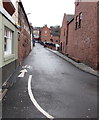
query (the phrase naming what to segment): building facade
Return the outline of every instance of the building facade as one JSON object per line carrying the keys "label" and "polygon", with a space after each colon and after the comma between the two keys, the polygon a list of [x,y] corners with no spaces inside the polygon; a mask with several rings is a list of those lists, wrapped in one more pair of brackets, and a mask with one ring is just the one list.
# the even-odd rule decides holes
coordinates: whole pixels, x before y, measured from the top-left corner
{"label": "building facade", "polygon": [[20,26],[18,30],[19,37],[18,38],[18,61],[21,66],[22,62],[26,56],[28,56],[31,50],[31,27],[26,14],[23,6],[21,1],[19,1],[18,4],[18,23]]}
{"label": "building facade", "polygon": [[56,35],[51,35],[51,39],[50,39],[53,44],[60,44],[60,37]]}
{"label": "building facade", "polygon": [[45,41],[50,42],[50,38],[51,38],[50,34],[50,30],[47,26],[46,24],[41,30],[41,41],[43,42],[47,42]]}
{"label": "building facade", "polygon": [[69,15],[65,13],[64,14],[61,30],[60,39],[60,52],[62,52],[64,54],[68,53],[67,52],[68,36],[68,23],[72,20],[74,16],[73,15]]}
{"label": "building facade", "polygon": [[97,48],[98,42],[99,37],[97,37],[99,33],[98,28],[99,30],[99,20],[98,16],[99,10],[99,2],[83,2],[79,1],[75,3],[75,12],[74,19],[68,22],[67,26],[68,26],[67,34],[68,34],[67,40],[65,49],[66,49],[65,54],[66,54],[70,57],[76,60],[86,64],[94,69],[99,69],[99,52]]}
{"label": "building facade", "polygon": [[34,27],[33,30],[33,36],[35,40],[40,41],[40,28],[38,27]]}
{"label": "building facade", "polygon": [[66,39],[67,35],[67,17],[65,13],[64,15],[61,29],[60,40],[60,53],[61,51],[64,55],[66,51],[66,41],[67,37]]}
{"label": "building facade", "polygon": [[[4,84],[13,73],[15,70],[17,66],[18,54],[18,30],[15,23],[15,19],[12,18],[14,17],[12,17],[16,10],[12,2],[11,1],[7,2],[5,2],[2,0],[0,2],[0,78],[2,82],[1,84]],[[9,5],[9,10],[8,8]]]}
{"label": "building facade", "polygon": [[58,44],[59,46],[60,42],[60,26],[52,26],[50,27],[51,35],[51,39],[50,39],[53,44]]}

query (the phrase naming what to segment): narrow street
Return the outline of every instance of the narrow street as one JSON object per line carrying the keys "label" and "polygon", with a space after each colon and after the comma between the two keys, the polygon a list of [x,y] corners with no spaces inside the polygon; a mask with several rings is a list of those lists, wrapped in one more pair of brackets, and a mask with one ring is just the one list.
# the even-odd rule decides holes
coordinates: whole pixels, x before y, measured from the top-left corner
{"label": "narrow street", "polygon": [[[14,81],[16,81],[13,86],[9,89],[6,95],[3,100],[3,118],[46,118],[46,116],[37,109],[31,100],[29,94],[28,88],[29,76],[32,75],[32,80],[30,84],[32,88],[32,93],[35,99],[41,108],[47,113],[55,118],[96,118],[97,116],[97,77],[90,74],[84,72],[75,67],[71,64],[54,54],[39,44],[37,43],[30,54],[25,60],[22,66],[21,70],[25,69],[26,67],[27,72],[26,72],[24,77],[20,78],[17,76]],[[14,73],[19,75],[20,71],[17,72],[19,73]]]}

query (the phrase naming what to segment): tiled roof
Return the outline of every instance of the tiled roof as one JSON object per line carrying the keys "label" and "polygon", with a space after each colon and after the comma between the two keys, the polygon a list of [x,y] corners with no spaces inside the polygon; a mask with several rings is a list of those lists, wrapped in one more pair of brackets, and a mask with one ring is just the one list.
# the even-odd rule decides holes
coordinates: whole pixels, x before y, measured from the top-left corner
{"label": "tiled roof", "polygon": [[68,24],[74,17],[74,15],[71,15],[67,14],[67,18]]}

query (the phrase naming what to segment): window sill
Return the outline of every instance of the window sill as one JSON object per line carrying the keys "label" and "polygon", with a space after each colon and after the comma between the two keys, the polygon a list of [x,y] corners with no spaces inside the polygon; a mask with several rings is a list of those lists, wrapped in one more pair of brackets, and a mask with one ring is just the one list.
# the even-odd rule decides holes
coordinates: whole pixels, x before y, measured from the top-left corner
{"label": "window sill", "polygon": [[15,58],[15,54],[10,54],[12,55],[8,55],[4,56],[4,61],[7,61],[12,59]]}
{"label": "window sill", "polygon": [[77,28],[74,29],[77,30],[81,28],[81,26],[80,26]]}

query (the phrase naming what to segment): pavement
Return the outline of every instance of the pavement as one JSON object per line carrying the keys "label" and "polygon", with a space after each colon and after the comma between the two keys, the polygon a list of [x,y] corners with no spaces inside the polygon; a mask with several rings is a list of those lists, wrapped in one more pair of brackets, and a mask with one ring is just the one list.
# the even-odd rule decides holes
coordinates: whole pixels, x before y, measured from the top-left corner
{"label": "pavement", "polygon": [[47,48],[47,49],[60,57],[72,64],[76,67],[86,72],[96,76],[99,76],[99,71],[95,70],[88,66],[82,63],[78,63],[68,57],[57,51]]}
{"label": "pavement", "polygon": [[[97,76],[87,73],[79,69],[70,63],[45,48],[39,44],[36,44],[36,45],[31,52],[29,56],[25,59],[23,63],[13,75],[10,79],[11,87],[8,88],[8,91],[2,101],[2,117],[11,119],[12,118],[25,118],[23,119],[36,118],[47,118],[48,114],[55,118],[89,118],[89,119],[93,118],[97,118]],[[18,77],[25,68],[27,72],[24,75],[22,74],[23,77]],[[33,78],[29,79],[31,75],[32,77]],[[47,113],[47,117],[45,114],[43,113]]]}

